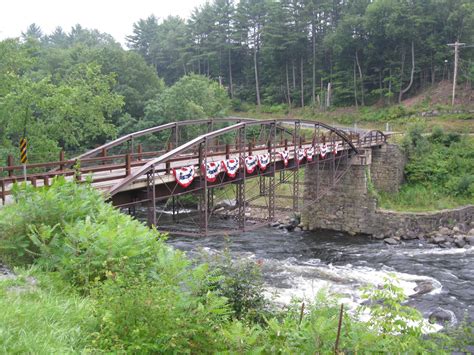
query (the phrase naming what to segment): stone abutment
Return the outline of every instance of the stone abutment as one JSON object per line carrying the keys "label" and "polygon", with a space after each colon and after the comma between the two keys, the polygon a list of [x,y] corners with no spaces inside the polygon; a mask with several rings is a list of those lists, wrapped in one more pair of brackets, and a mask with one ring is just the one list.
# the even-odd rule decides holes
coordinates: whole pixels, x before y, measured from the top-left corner
{"label": "stone abutment", "polygon": [[305,195],[316,202],[309,205],[302,213],[302,222],[305,228],[310,230],[325,229],[343,231],[352,234],[367,234],[379,237],[398,235],[409,233],[414,234],[429,233],[443,226],[452,226],[458,223],[471,224],[474,217],[474,205],[450,210],[418,213],[389,211],[378,209],[374,190],[390,193],[396,193],[403,182],[403,173],[406,162],[405,154],[396,144],[385,144],[379,147],[369,148],[362,152],[363,156],[354,158],[348,167],[348,171],[334,187],[319,199],[314,184],[315,177],[324,180],[331,171],[323,170],[316,171],[317,165],[310,165],[305,172]]}

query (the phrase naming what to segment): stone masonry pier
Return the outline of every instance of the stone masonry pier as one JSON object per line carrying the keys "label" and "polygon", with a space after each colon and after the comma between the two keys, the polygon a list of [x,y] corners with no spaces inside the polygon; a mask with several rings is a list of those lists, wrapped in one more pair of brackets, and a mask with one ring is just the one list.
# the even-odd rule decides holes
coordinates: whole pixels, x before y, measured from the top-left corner
{"label": "stone masonry pier", "polygon": [[413,234],[428,233],[444,226],[452,226],[458,223],[472,223],[474,216],[474,206],[466,206],[461,208],[433,212],[415,213],[390,211],[378,209],[373,190],[396,193],[403,182],[403,174],[406,158],[403,152],[396,144],[385,144],[381,146],[365,149],[362,157],[353,161],[347,172],[338,183],[326,194],[318,199],[317,192],[313,187],[315,178],[324,179],[329,172],[321,169],[316,175],[317,166],[313,165],[308,166],[305,175],[305,195],[318,202],[309,205],[302,214],[302,222],[305,228],[310,230],[323,229],[337,230],[355,234],[359,233],[373,235],[379,237],[397,235],[409,233]]}

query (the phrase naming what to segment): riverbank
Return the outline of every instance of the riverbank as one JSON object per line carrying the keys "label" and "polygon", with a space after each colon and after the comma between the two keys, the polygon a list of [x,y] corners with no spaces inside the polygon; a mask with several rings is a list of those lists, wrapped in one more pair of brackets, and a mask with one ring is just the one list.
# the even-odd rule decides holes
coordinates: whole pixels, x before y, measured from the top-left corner
{"label": "riverbank", "polygon": [[[339,345],[342,351],[396,352],[400,347],[422,352],[441,352],[461,350],[470,342],[451,333],[422,336],[421,313],[400,303],[406,298],[397,280],[382,278],[381,283],[370,282],[370,275],[385,276],[369,265],[353,267],[349,261],[335,258],[327,260],[322,253],[319,261],[306,236],[299,240],[281,231],[272,237],[265,229],[233,236],[230,248],[242,247],[245,253],[255,253],[254,259],[225,252],[228,237],[188,238],[195,243],[222,243],[223,261],[212,259],[204,264],[183,254],[185,238],[170,238],[166,243],[162,235],[105,203],[101,194],[86,184],[79,185],[59,179],[47,189],[21,188],[16,197],[18,202],[5,207],[0,212],[1,242],[0,259],[18,265],[14,270],[16,277],[0,281],[0,351],[7,353],[156,352],[220,352],[295,353],[334,352],[338,327],[342,329]],[[358,319],[345,310],[340,319],[337,293],[320,289],[306,300],[303,313],[300,299],[296,299],[283,309],[275,309],[265,297],[265,289],[260,281],[262,273],[279,271],[280,280],[288,283],[288,289],[297,287],[298,281],[288,277],[286,266],[301,268],[291,260],[319,266],[321,277],[325,274],[336,283],[360,292],[358,298],[366,300],[367,321]],[[360,284],[337,278],[350,269],[368,281]],[[331,275],[330,270],[335,268],[344,271]],[[198,244],[193,244],[190,251],[198,252]],[[343,246],[337,246],[337,255],[342,255]],[[360,287],[367,284],[373,286],[361,291]],[[316,338],[325,339],[322,343],[314,344]],[[283,260],[276,257],[283,252]]]}

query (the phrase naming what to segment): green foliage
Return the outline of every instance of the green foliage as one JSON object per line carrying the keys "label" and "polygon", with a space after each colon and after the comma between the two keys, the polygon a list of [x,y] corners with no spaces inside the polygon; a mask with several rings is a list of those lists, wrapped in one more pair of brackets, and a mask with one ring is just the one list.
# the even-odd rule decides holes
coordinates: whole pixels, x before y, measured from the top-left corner
{"label": "green foliage", "polygon": [[385,208],[400,210],[406,209],[411,210],[433,210],[457,207],[461,205],[474,203],[474,140],[468,136],[462,136],[456,133],[447,133],[439,127],[434,127],[431,134],[425,134],[425,125],[415,124],[410,127],[402,142],[403,147],[407,154],[409,159],[405,169],[407,183],[403,185],[399,193],[395,194],[379,194],[381,206]]}
{"label": "green foliage", "polygon": [[225,90],[216,83],[203,76],[193,74],[185,76],[161,94],[157,100],[149,103],[146,109],[146,119],[158,122],[166,122],[198,118],[215,117],[220,117],[225,115],[226,111],[230,106],[230,101]]}
{"label": "green foliage", "polygon": [[[43,354],[73,354],[84,350],[92,342],[92,334],[97,330],[97,323],[93,313],[94,309],[94,302],[89,298],[81,296],[53,273],[42,273],[35,268],[29,270],[15,270],[19,275],[17,280],[9,281],[0,281],[0,330],[0,352],[12,354],[28,353]],[[32,280],[36,280],[33,285]]]}
{"label": "green foliage", "polygon": [[53,183],[51,188],[35,188],[30,185],[17,185],[13,190],[14,204],[6,206],[0,211],[0,228],[2,232],[0,236],[0,257],[17,263],[26,261],[30,262],[39,256],[39,246],[35,245],[30,238],[33,230],[41,230],[54,229],[59,232],[68,225],[80,220],[85,220],[87,216],[93,216],[102,208],[103,200],[98,191],[86,185],[79,185],[67,183],[64,178],[58,178]]}
{"label": "green foliage", "polygon": [[99,333],[93,343],[97,347],[109,351],[118,351],[148,353],[165,352],[181,353],[186,352],[212,351],[220,341],[219,336],[221,326],[225,323],[229,313],[225,298],[221,298],[212,292],[199,293],[193,288],[206,277],[205,270],[201,267],[188,274],[185,269],[168,276],[162,275],[153,281],[140,277],[131,279],[120,276],[114,279],[108,280],[96,290],[95,297],[99,299],[98,308],[98,317],[101,321]]}
{"label": "green foliage", "polygon": [[[5,352],[75,353],[80,352],[186,353],[211,352],[297,353],[334,352],[339,309],[332,296],[322,293],[301,314],[300,303],[295,302],[286,309],[278,312],[270,309],[264,294],[259,267],[250,262],[233,261],[226,255],[209,260],[209,264],[192,265],[184,255],[164,245],[158,234],[106,204],[101,196],[90,187],[58,180],[48,189],[15,188],[16,203],[1,209],[0,214],[1,226],[8,226],[1,245],[8,241],[17,253],[22,248],[35,249],[35,267],[17,280],[0,281],[0,302],[1,310],[0,345]],[[370,323],[362,322],[345,312],[343,320],[339,350],[347,352],[448,352],[459,344],[452,341],[469,331],[458,329],[456,337],[421,338],[420,328],[409,321],[419,320],[418,312],[399,304],[404,300],[397,285],[389,284],[368,293],[373,304]],[[12,256],[12,251],[3,249],[1,257]],[[12,225],[5,222],[12,218]],[[33,282],[30,275],[38,281]]]}
{"label": "green foliage", "polygon": [[270,313],[269,306],[267,301],[264,296],[264,286],[260,268],[255,262],[248,260],[233,260],[227,249],[224,254],[208,255],[202,254],[202,261],[209,265],[208,278],[206,289],[216,292],[227,299],[229,305],[233,312],[234,317],[238,319],[246,319],[255,322],[263,322],[265,315]]}

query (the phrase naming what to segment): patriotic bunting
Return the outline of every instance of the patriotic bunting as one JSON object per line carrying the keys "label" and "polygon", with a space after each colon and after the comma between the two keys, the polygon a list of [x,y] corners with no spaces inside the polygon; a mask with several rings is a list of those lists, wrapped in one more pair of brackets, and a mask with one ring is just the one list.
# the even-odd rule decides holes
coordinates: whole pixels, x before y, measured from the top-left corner
{"label": "patriotic bunting", "polygon": [[214,162],[211,162],[203,164],[202,168],[205,172],[206,176],[206,180],[209,182],[215,182],[217,178],[217,175],[220,173],[221,169],[221,162],[218,163]]}
{"label": "patriotic bunting", "polygon": [[289,154],[288,150],[284,150],[284,151],[279,152],[279,154],[281,157],[284,163],[285,168],[286,167],[288,166],[289,158]]}
{"label": "patriotic bunting", "polygon": [[270,161],[270,155],[267,153],[268,154],[258,155],[258,165],[261,170],[261,171],[265,171]]}
{"label": "patriotic bunting", "polygon": [[237,159],[228,159],[221,162],[227,174],[230,178],[235,178],[237,172],[239,168],[239,160]]}
{"label": "patriotic bunting", "polygon": [[339,144],[340,143],[336,142],[333,147],[333,151],[334,155],[337,155],[339,148]]}
{"label": "patriotic bunting", "polygon": [[296,153],[298,161],[299,161],[300,164],[304,159],[306,155],[305,149],[299,148],[298,150],[297,148],[297,153]]}
{"label": "patriotic bunting", "polygon": [[328,152],[328,149],[326,144],[321,144],[320,147],[320,154],[321,158],[324,158]]}
{"label": "patriotic bunting", "polygon": [[181,187],[186,188],[193,182],[194,178],[195,169],[193,165],[188,167],[184,167],[176,169],[173,169],[173,174],[175,177],[176,181]]}
{"label": "patriotic bunting", "polygon": [[314,159],[313,158],[315,151],[314,147],[313,146],[311,147],[306,149],[306,153],[305,151],[307,161],[310,162]]}
{"label": "patriotic bunting", "polygon": [[250,155],[245,158],[245,165],[246,171],[248,174],[252,174],[255,170],[257,166],[257,156]]}

